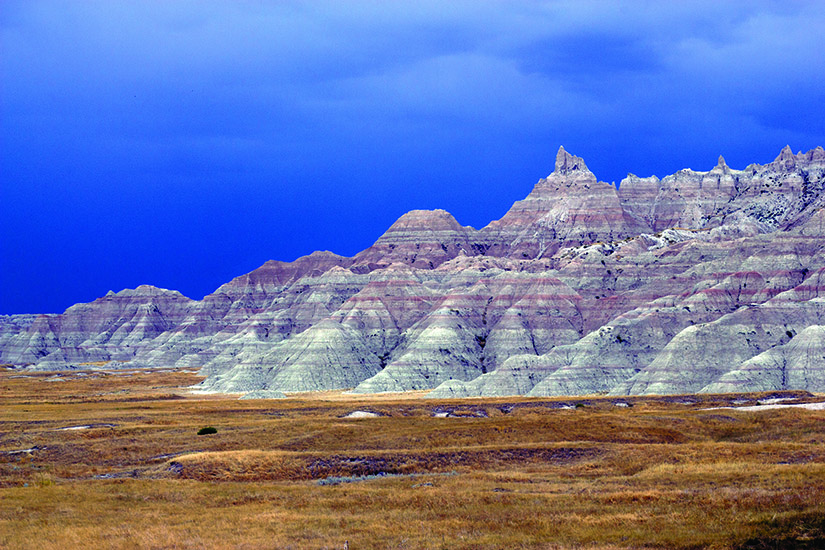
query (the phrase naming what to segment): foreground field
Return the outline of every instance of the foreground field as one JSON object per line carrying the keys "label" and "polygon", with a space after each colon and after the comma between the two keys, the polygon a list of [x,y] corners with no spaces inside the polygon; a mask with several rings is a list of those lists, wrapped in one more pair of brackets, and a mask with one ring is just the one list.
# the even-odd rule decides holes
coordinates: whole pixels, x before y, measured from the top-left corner
{"label": "foreground field", "polygon": [[[0,375],[0,548],[352,548],[713,548],[748,549],[825,547],[825,411],[794,409],[743,411],[707,408],[769,400],[773,395],[636,398],[516,399],[433,401],[414,396],[351,397],[338,393],[260,401],[192,395],[185,388],[199,378],[182,372],[37,374],[2,371]],[[804,393],[783,395],[799,402],[824,400]],[[217,433],[197,435],[206,426]]]}

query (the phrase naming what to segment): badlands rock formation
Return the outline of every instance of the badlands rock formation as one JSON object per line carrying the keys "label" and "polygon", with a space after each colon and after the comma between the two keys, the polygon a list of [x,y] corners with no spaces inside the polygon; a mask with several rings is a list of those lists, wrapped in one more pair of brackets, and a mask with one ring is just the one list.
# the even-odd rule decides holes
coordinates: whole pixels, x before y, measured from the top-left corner
{"label": "badlands rock formation", "polygon": [[197,369],[206,376],[201,390],[244,393],[251,397],[278,397],[285,392],[348,389],[355,393],[431,390],[429,397],[498,396],[502,395],[653,394],[801,389],[825,392],[825,152],[821,147],[795,155],[786,147],[773,162],[734,170],[721,157],[710,171],[682,170],[665,178],[628,176],[617,188],[597,180],[582,159],[559,149],[554,171],[502,217],[479,230],[463,226],[444,210],[408,212],[371,246],[351,259],[321,251],[288,263],[272,261],[223,285],[201,301],[192,301],[176,292],[144,286],[73,306],[61,315],[0,316],[0,362],[30,369],[170,367]]}

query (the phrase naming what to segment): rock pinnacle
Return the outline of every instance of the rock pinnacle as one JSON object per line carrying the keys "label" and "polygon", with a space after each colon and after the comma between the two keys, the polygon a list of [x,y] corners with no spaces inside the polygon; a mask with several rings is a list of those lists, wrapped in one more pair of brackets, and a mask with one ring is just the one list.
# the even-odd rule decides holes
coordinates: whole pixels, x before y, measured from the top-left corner
{"label": "rock pinnacle", "polygon": [[557,174],[567,174],[579,170],[588,170],[582,158],[569,154],[561,145],[556,155],[555,168],[554,172]]}

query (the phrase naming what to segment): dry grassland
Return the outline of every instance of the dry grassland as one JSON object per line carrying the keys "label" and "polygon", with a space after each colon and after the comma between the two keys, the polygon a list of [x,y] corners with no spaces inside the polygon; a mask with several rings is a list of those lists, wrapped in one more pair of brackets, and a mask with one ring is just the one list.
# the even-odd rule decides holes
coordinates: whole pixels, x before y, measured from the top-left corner
{"label": "dry grassland", "polygon": [[[432,401],[409,395],[357,397],[338,393],[294,396],[285,400],[238,401],[235,397],[191,395],[185,388],[199,380],[194,374],[168,371],[134,373],[98,372],[24,375],[0,371],[0,548],[103,548],[360,549],[407,548],[543,548],[812,549],[825,547],[825,411],[790,409],[750,412],[705,409],[730,403],[734,396],[650,398],[503,399]],[[378,418],[344,419],[353,410],[379,413]],[[737,396],[751,404],[770,396]],[[203,427],[215,427],[217,434],[196,435]]]}

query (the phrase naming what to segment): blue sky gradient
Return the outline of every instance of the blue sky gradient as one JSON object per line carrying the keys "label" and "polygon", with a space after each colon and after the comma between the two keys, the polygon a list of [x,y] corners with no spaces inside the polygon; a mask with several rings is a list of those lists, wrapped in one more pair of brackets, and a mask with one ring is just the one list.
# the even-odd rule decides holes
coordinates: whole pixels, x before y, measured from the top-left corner
{"label": "blue sky gradient", "polygon": [[350,256],[371,245],[396,218],[413,208],[445,208],[463,224],[481,227],[501,216],[551,170],[558,145],[583,158],[599,179],[618,182],[628,173],[663,176],[685,167],[708,171],[721,153],[732,168],[771,161],[785,144],[805,151],[825,142],[825,3],[817,1],[541,2],[412,2],[74,1],[2,0],[0,14],[0,313],[60,312],[71,304],[144,283],[178,290],[195,299],[270,259],[291,260],[320,248]]}

